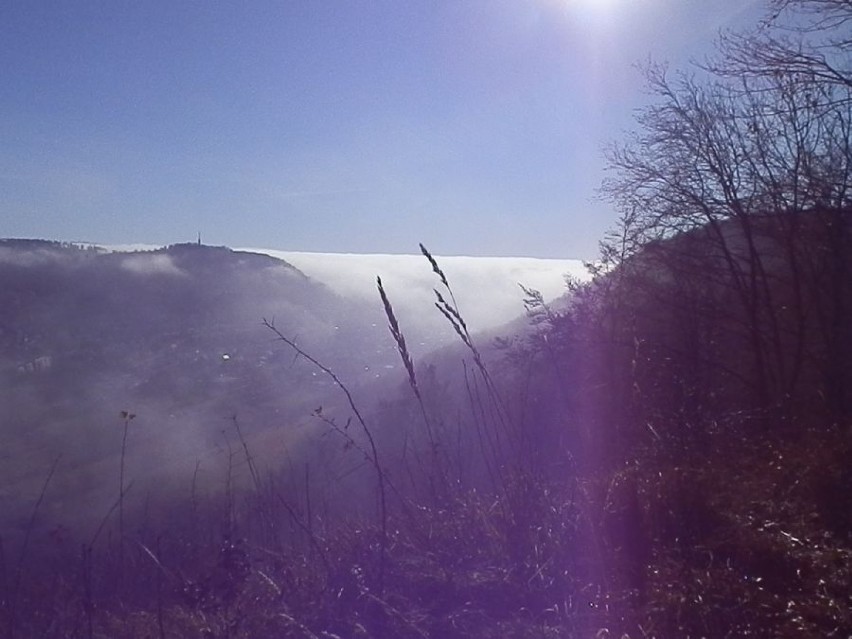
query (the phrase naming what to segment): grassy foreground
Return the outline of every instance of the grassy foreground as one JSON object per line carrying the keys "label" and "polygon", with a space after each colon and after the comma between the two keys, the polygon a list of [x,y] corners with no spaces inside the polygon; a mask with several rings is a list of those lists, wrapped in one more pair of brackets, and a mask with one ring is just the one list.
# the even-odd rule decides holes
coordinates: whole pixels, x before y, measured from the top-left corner
{"label": "grassy foreground", "polygon": [[334,494],[318,495],[305,462],[303,477],[261,470],[237,422],[223,493],[199,496],[173,501],[154,515],[140,508],[124,476],[124,442],[117,500],[90,538],[57,524],[46,532],[37,524],[41,499],[50,488],[51,470],[22,539],[0,547],[0,631],[5,637],[273,638],[428,637],[445,638],[847,636],[852,624],[852,476],[847,429],[788,420],[756,426],[744,416],[700,429],[680,429],[677,437],[650,422],[639,438],[614,428],[566,441],[564,428],[538,429],[514,417],[516,409],[487,367],[459,312],[444,273],[424,249],[445,290],[437,305],[458,334],[468,354],[464,382],[471,422],[454,430],[436,412],[434,399],[415,369],[385,290],[379,289],[413,396],[407,419],[417,423],[416,434],[399,449],[362,414],[345,384],[328,368],[276,331],[278,337],[331,379],[346,398],[352,415],[344,423],[318,409],[314,415],[346,456],[360,459],[360,472],[326,482]]}
{"label": "grassy foreground", "polygon": [[852,624],[849,469],[838,437],[800,434],[772,442],[756,439],[747,444],[719,435],[705,454],[671,461],[650,455],[614,473],[593,473],[561,481],[533,476],[513,477],[506,493],[460,492],[434,506],[400,501],[388,521],[386,539],[376,521],[355,516],[330,523],[317,517],[310,522],[304,505],[273,508],[269,496],[250,490],[237,502],[230,525],[220,519],[223,504],[185,505],[185,521],[166,530],[135,530],[122,545],[114,535],[80,545],[59,527],[46,538],[32,538],[22,562],[4,556],[2,626],[7,637],[614,637],[845,636]]}

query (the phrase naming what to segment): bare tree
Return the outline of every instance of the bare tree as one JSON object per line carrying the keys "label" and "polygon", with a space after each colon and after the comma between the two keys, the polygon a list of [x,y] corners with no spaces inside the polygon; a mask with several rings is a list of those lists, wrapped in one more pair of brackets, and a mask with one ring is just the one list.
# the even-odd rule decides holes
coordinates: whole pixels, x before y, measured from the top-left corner
{"label": "bare tree", "polygon": [[[632,252],[641,252],[644,266],[649,268],[647,244],[676,247],[684,244],[658,241],[697,232],[712,249],[684,275],[684,260],[662,257],[651,270],[681,268],[680,276],[721,282],[733,292],[750,358],[757,402],[762,407],[778,405],[793,397],[807,361],[820,357],[827,374],[826,388],[844,379],[840,362],[825,363],[839,354],[849,310],[843,301],[848,274],[850,179],[852,175],[852,74],[849,70],[848,36],[838,31],[852,16],[852,1],[779,0],[774,7],[785,11],[795,7],[814,11],[811,22],[801,22],[795,38],[778,32],[779,13],[756,32],[723,37],[720,58],[688,74],[670,75],[662,65],[648,65],[647,83],[656,101],[638,115],[639,130],[624,144],[615,146],[608,153],[612,175],[602,188],[622,212],[625,223],[618,254],[626,241]],[[812,353],[814,343],[821,343],[820,355]],[[807,36],[819,36],[809,44]]]}
{"label": "bare tree", "polygon": [[[760,26],[751,31],[723,34],[720,40],[720,55],[707,63],[707,67],[719,75],[731,78],[752,77],[776,77],[780,74],[788,76],[801,75],[823,84],[852,88],[852,28],[852,0],[771,0],[771,15]],[[848,100],[849,96],[845,93],[834,97]]]}

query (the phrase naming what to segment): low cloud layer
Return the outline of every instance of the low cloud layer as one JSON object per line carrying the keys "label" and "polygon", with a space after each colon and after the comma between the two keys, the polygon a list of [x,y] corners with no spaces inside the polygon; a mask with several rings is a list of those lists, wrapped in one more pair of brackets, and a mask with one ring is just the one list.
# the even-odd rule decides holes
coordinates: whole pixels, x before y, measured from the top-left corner
{"label": "low cloud layer", "polygon": [[[566,292],[565,275],[587,280],[588,274],[580,260],[496,257],[435,256],[452,287],[461,310],[471,328],[476,331],[497,328],[524,313],[523,292],[519,285],[539,290],[549,302]],[[267,254],[287,261],[310,277],[326,285],[340,295],[368,300],[380,304],[376,286],[376,276],[380,276],[402,324],[411,323],[419,326],[432,320],[442,325],[444,321],[433,306],[434,296],[433,289],[440,285],[427,260],[422,255],[377,255],[312,253],[250,248],[238,250]]]}
{"label": "low cloud layer", "polygon": [[[434,290],[440,283],[427,260],[422,255],[378,254],[344,254],[289,251],[260,248],[240,248],[235,250],[267,255],[286,261],[314,280],[325,285],[336,294],[381,308],[375,277],[380,276],[403,329],[416,333],[420,338],[409,345],[416,354],[421,355],[456,338],[452,329],[434,306]],[[472,331],[487,331],[501,327],[524,314],[522,285],[540,291],[546,301],[552,301],[566,292],[565,276],[587,281],[589,275],[581,260],[503,257],[435,256],[452,287],[462,313]],[[129,244],[100,247],[115,252],[151,251],[162,247],[149,245]],[[148,272],[156,272],[151,267],[168,268],[168,264],[152,264],[145,262],[137,265]]]}

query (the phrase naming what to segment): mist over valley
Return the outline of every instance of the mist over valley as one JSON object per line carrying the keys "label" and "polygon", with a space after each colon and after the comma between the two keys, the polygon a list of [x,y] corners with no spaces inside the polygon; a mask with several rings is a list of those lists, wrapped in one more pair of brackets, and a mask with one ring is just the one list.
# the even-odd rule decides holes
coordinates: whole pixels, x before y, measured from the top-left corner
{"label": "mist over valley", "polygon": [[[127,440],[126,477],[134,482],[134,496],[163,501],[172,489],[183,497],[194,479],[204,491],[222,492],[226,482],[228,447],[236,444],[235,419],[266,470],[277,470],[298,460],[304,438],[316,435],[318,420],[310,414],[320,405],[331,415],[342,399],[332,380],[289,350],[262,322],[269,321],[347,383],[366,408],[398,392],[405,376],[374,283],[380,274],[414,355],[420,358],[457,340],[457,334],[433,305],[436,277],[424,256],[345,256],[238,250],[189,244],[132,250],[32,240],[0,241],[0,390],[3,408],[0,423],[3,443],[2,527],[20,532],[52,461],[60,458],[54,482],[38,520],[43,527],[60,524],[94,530],[114,502],[125,411],[134,415]],[[549,300],[565,291],[564,276],[584,273],[580,261],[442,257],[472,330],[495,330],[524,313],[523,292],[517,283],[543,290]]]}

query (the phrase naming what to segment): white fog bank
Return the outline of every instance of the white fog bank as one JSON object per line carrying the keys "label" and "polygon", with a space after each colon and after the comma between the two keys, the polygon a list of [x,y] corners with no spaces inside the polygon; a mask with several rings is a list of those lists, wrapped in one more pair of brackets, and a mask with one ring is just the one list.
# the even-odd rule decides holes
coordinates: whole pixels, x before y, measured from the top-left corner
{"label": "white fog bank", "polygon": [[[421,344],[434,346],[456,337],[434,306],[434,288],[440,288],[440,282],[423,255],[318,253],[259,248],[234,248],[234,250],[267,255],[286,261],[314,280],[325,285],[339,295],[363,300],[382,308],[376,287],[376,276],[380,277],[402,325],[434,336],[435,340]],[[524,314],[523,292],[518,284],[540,291],[546,301],[551,301],[566,293],[565,275],[587,282],[590,277],[581,260],[519,257],[436,256],[435,259],[446,274],[462,313],[472,331],[485,331],[500,327]],[[99,246],[107,250],[119,252],[147,251],[163,248],[158,246],[136,244]]]}
{"label": "white fog bank", "polygon": [[[565,275],[584,280],[590,278],[581,260],[501,257],[434,256],[447,276],[461,311],[472,330],[486,330],[498,327],[523,314],[523,292],[518,284],[540,291],[548,302],[566,292]],[[424,314],[437,317],[438,313],[433,306],[435,289],[441,284],[423,255],[359,254],[338,254],[299,252],[252,248],[242,248],[237,250],[265,254],[287,261],[311,278],[324,284],[340,295],[363,298],[380,304],[375,278],[379,275],[401,321],[422,322]]]}

